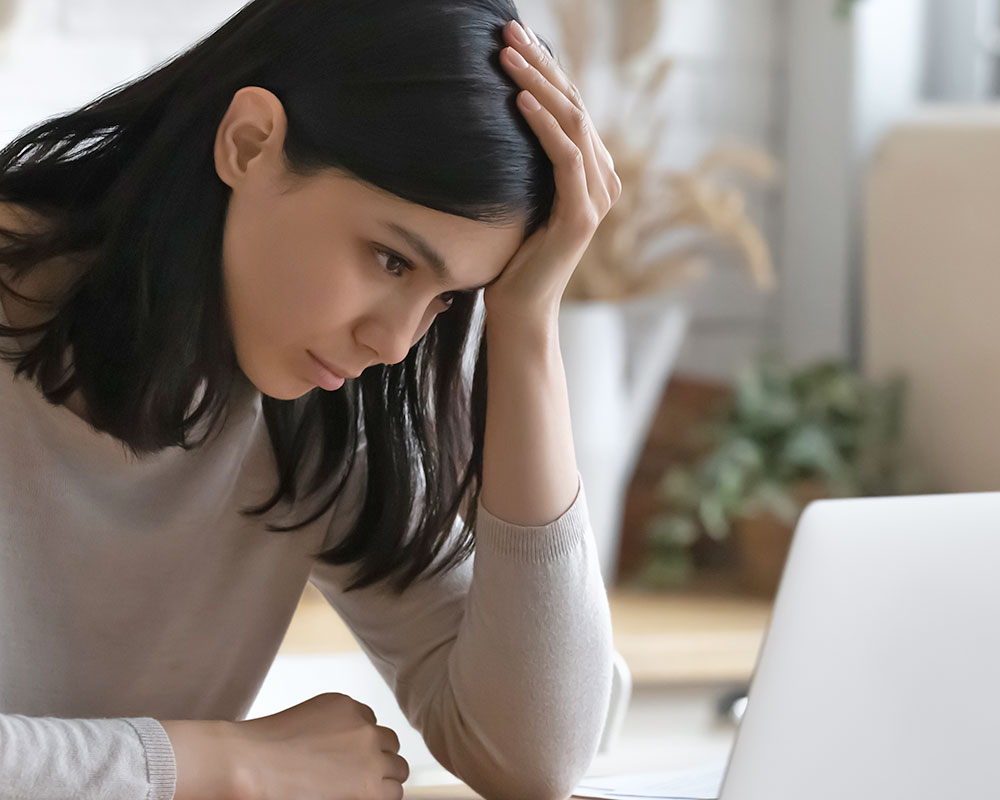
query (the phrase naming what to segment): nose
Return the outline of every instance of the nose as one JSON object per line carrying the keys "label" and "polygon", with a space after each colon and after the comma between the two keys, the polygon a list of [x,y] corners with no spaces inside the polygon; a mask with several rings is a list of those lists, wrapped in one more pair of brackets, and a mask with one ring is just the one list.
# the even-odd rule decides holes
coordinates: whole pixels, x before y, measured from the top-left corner
{"label": "nose", "polygon": [[395,364],[404,360],[412,347],[422,338],[434,316],[430,309],[411,305],[403,308],[401,304],[386,304],[383,308],[375,310],[359,327],[356,333],[357,340],[376,352],[380,361],[387,364]]}

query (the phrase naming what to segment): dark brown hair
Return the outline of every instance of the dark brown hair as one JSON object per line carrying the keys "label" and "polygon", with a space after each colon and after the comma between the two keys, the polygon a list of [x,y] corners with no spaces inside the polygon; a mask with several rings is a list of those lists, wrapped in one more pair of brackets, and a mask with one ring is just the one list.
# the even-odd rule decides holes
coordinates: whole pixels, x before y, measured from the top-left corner
{"label": "dark brown hair", "polygon": [[[240,379],[221,293],[221,242],[230,190],[215,173],[212,142],[235,91],[251,84],[269,89],[282,101],[288,120],[285,151],[290,170],[304,176],[335,167],[412,203],[498,225],[526,219],[525,237],[547,221],[555,195],[551,162],[514,103],[518,88],[499,63],[503,26],[518,14],[510,0],[381,0],[376,14],[367,0],[254,0],[197,44],[140,77],[76,110],[31,127],[0,152],[0,199],[37,213],[48,222],[40,232],[1,231],[0,261],[19,277],[47,259],[72,255],[85,267],[52,320],[30,328],[0,327],[0,336],[43,333],[30,350],[2,353],[55,404],[79,389],[95,427],[116,436],[135,456],[172,446],[187,448],[201,445],[224,417],[233,387]],[[459,512],[465,507],[463,536],[433,572],[453,566],[472,552],[477,500],[481,489],[486,393],[486,343],[474,320],[479,293],[457,297],[400,364],[374,366],[336,392],[314,390],[296,400],[261,399],[279,481],[269,501],[240,513],[262,516],[280,503],[311,502],[300,521],[271,531],[295,531],[326,513],[342,490],[364,436],[368,479],[363,508],[349,535],[317,558],[336,564],[360,562],[351,589],[388,577],[400,593],[433,564]],[[463,353],[478,350],[471,386],[463,380]],[[191,430],[201,422],[207,433],[195,440]],[[72,366],[64,371],[65,353],[72,352]]]}

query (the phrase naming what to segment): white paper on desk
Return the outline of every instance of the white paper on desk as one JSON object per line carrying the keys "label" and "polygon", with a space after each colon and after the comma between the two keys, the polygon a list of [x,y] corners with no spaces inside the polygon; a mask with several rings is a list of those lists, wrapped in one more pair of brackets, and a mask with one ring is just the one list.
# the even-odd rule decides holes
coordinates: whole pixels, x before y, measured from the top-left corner
{"label": "white paper on desk", "polygon": [[573,791],[574,797],[595,798],[602,800],[636,800],[640,798],[652,800],[714,800],[718,798],[725,769],[725,765],[715,764],[679,770],[603,776],[584,779]]}

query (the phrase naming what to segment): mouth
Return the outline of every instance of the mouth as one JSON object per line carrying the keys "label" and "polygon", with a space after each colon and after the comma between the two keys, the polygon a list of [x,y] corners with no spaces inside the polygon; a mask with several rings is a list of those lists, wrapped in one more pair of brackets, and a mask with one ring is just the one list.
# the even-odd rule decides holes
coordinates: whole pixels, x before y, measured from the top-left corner
{"label": "mouth", "polygon": [[347,377],[354,377],[352,376],[345,376],[339,373],[333,368],[309,350],[306,351],[312,360],[314,367],[314,379],[317,384],[323,388],[329,390],[339,389],[344,383]]}

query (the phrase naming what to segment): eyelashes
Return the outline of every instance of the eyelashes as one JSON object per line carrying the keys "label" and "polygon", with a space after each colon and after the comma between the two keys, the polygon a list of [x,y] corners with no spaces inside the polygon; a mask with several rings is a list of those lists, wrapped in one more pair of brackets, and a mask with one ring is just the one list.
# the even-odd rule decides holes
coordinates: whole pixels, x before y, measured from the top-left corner
{"label": "eyelashes", "polygon": [[398,277],[402,277],[402,270],[413,271],[416,269],[414,265],[406,259],[393,252],[383,249],[377,247],[376,251],[378,254],[387,258],[387,264],[394,261],[401,266],[394,269],[387,266],[385,268],[387,272]]}
{"label": "eyelashes", "polygon": [[[378,255],[386,257],[386,265],[383,270],[396,277],[402,277],[405,271],[415,271],[416,267],[407,259],[399,254],[382,247],[375,247],[375,250]],[[452,291],[441,295],[441,299],[447,308],[451,307],[461,292]],[[399,266],[392,268],[388,265],[392,262],[396,262]]]}

